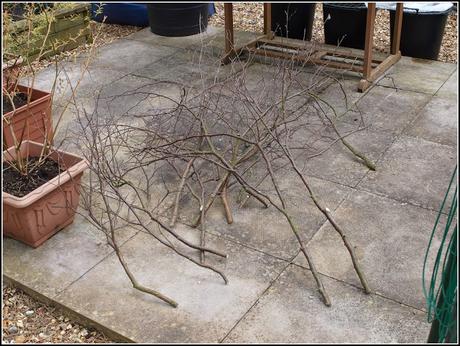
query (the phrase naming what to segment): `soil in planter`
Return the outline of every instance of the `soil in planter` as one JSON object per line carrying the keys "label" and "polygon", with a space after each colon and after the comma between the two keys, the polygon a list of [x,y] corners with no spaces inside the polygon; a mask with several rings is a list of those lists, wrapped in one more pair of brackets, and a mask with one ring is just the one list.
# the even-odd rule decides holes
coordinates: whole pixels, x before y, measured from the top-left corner
{"label": "soil in planter", "polygon": [[[27,104],[27,100],[28,98],[26,93],[25,93],[19,92],[21,93],[16,93],[13,97],[13,102],[16,109]],[[5,95],[3,95],[3,100],[2,98],[3,104],[3,114],[13,111],[13,107],[12,105],[9,97]]]}
{"label": "soil in planter", "polygon": [[[37,168],[31,169],[28,175],[23,175],[16,170],[10,163],[4,162],[3,169],[3,191],[8,193],[17,197],[22,197],[44,184],[58,175],[63,171],[57,162],[53,161],[52,159],[46,158]],[[33,167],[38,163],[38,158],[29,158],[28,163],[29,167]]]}

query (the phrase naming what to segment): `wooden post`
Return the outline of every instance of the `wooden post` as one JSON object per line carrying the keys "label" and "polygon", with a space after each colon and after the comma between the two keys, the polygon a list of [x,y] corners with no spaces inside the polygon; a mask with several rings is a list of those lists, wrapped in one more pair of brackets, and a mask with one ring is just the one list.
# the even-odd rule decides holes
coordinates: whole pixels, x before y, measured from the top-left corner
{"label": "wooden post", "polygon": [[274,36],[271,30],[272,23],[271,22],[271,3],[264,3],[264,34],[268,36],[266,37],[269,39],[273,39]]}
{"label": "wooden post", "polygon": [[393,55],[397,54],[400,50],[401,28],[402,30],[403,9],[403,3],[397,3],[395,17],[395,22],[393,30],[393,40],[391,48],[391,54]]}
{"label": "wooden post", "polygon": [[374,28],[376,9],[376,3],[368,3],[367,14],[366,26],[365,39],[364,62],[363,76],[365,80],[370,76],[372,68],[372,54],[373,44]]}
{"label": "wooden post", "polygon": [[224,10],[225,32],[225,54],[223,54],[227,57],[230,56],[231,52],[234,48],[234,40],[233,19],[233,4],[231,3],[224,3]]}

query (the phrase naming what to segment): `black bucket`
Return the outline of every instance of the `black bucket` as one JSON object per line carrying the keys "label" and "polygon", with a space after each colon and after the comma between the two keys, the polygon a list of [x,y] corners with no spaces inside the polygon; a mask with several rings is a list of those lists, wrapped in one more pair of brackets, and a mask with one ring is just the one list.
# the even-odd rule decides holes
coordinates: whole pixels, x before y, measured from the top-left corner
{"label": "black bucket", "polygon": [[[311,40],[315,11],[316,3],[274,3],[270,6],[272,7],[271,17],[272,25],[271,30],[278,36],[304,40]],[[287,29],[286,26],[286,21],[287,23]]]}
{"label": "black bucket", "polygon": [[[325,43],[332,45],[351,48],[364,49],[365,43],[365,36],[367,12],[367,8],[364,3],[323,3],[324,29]],[[327,19],[329,15],[331,19]]]}
{"label": "black bucket", "polygon": [[[409,12],[405,10],[403,13],[403,17],[401,33],[400,49],[402,56],[407,56],[424,59],[438,60],[440,50],[445,27],[450,9],[444,12]],[[391,42],[393,42],[393,32],[395,17],[395,11],[390,9],[390,32]]]}
{"label": "black bucket", "polygon": [[152,32],[158,35],[172,37],[187,36],[197,34],[206,30],[208,22],[208,3],[149,3],[147,6],[150,26]]}

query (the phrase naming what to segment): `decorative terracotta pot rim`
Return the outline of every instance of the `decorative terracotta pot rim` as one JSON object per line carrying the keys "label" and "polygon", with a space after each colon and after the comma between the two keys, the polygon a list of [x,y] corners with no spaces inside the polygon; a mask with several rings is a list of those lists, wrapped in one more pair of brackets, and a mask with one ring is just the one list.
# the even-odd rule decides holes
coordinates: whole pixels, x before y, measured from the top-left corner
{"label": "decorative terracotta pot rim", "polygon": [[[15,208],[24,208],[40,199],[68,181],[72,179],[80,173],[82,173],[89,165],[88,161],[83,157],[61,150],[53,149],[53,151],[61,155],[67,155],[79,161],[57,176],[34,190],[22,197],[17,197],[8,193],[3,191],[3,202]],[[29,140],[25,140],[21,145],[25,145],[29,144],[43,146],[43,144]],[[3,162],[7,161],[4,156],[9,152],[14,152],[14,147],[11,147],[3,152]]]}
{"label": "decorative terracotta pot rim", "polygon": [[33,94],[34,90],[36,92],[46,94],[44,95],[40,97],[40,96],[35,100],[31,101],[31,102],[26,104],[7,113],[3,114],[3,118],[13,117],[16,113],[19,113],[29,108],[31,108],[47,99],[51,99],[51,93],[41,90],[18,84],[17,87],[18,88],[20,92],[25,92],[28,96],[31,89]]}

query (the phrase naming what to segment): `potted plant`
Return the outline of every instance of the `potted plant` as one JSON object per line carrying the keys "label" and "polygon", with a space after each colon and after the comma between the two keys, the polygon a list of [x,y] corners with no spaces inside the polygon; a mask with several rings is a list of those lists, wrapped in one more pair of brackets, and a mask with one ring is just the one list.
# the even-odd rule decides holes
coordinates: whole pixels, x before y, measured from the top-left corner
{"label": "potted plant", "polygon": [[50,93],[22,85],[16,84],[11,90],[3,90],[3,149],[13,146],[16,140],[20,141],[27,139],[43,143],[46,140],[51,141],[53,136],[51,113],[51,106],[52,98]]}
{"label": "potted plant", "polygon": [[[11,4],[4,9],[3,16],[3,43],[4,57],[7,61],[3,66],[3,85],[2,90],[3,114],[3,145],[4,149],[14,145],[14,135],[19,141],[28,139],[42,143],[53,137],[51,116],[52,98],[51,93],[35,89],[33,81],[29,86],[19,84],[19,76],[22,66],[31,69],[36,62],[42,59],[87,42],[91,41],[91,31],[89,25],[89,6],[81,4],[55,4],[42,3],[33,5],[23,4]],[[22,10],[20,17],[16,13],[18,9]]]}
{"label": "potted plant", "polygon": [[3,201],[3,220],[4,234],[27,244],[33,247],[37,247],[57,232],[73,222],[75,212],[79,202],[79,189],[81,177],[88,164],[82,157],[59,150],[45,150],[45,144],[27,140],[23,142],[18,150],[12,147],[3,152],[3,178],[4,182]]}
{"label": "potted plant", "polygon": [[[46,92],[35,89],[32,82],[32,86],[26,86],[19,84],[22,69],[24,64],[30,66],[34,63],[34,59],[30,58],[25,51],[11,48],[16,45],[16,37],[11,30],[12,26],[12,19],[7,10],[3,14],[3,39],[5,52],[3,55],[6,62],[2,64],[3,80],[2,90],[3,118],[3,148],[5,149],[15,144],[15,139],[20,141],[28,139],[44,143],[45,137],[49,140],[52,136],[51,107],[51,94]],[[27,19],[32,23],[34,16],[34,10],[30,7]]]}
{"label": "potted plant", "polygon": [[[19,138],[22,135],[26,138],[37,141],[43,142],[45,133],[50,132],[51,126],[51,94],[26,87],[18,84],[19,77],[21,69],[21,65],[24,60],[21,56],[5,53],[3,58],[7,61],[2,64],[2,78],[3,82],[2,91],[3,115],[3,142],[4,150],[14,144],[13,137]],[[29,95],[32,102],[28,102]]]}
{"label": "potted plant", "polygon": [[[33,247],[37,247],[57,232],[72,223],[79,201],[79,188],[82,175],[88,164],[83,158],[57,148],[53,144],[60,123],[70,103],[75,101],[75,93],[91,61],[99,32],[95,34],[95,39],[90,47],[87,57],[81,68],[82,73],[71,87],[71,95],[63,102],[60,114],[56,115],[56,124],[52,128],[51,119],[51,105],[59,70],[59,57],[52,54],[56,71],[51,92],[43,92],[34,88],[34,63],[42,58],[45,51],[46,36],[42,39],[43,44],[39,54],[32,58],[26,54],[22,55],[25,62],[24,74],[29,72],[32,77],[27,87],[16,82],[21,78],[22,71],[15,81],[2,88],[4,107],[6,98],[13,110],[3,115],[4,134],[10,134],[11,145],[3,151],[3,225],[4,235],[11,237]],[[30,140],[37,131],[42,135],[37,142]],[[20,104],[14,103],[15,99],[22,100]]]}

